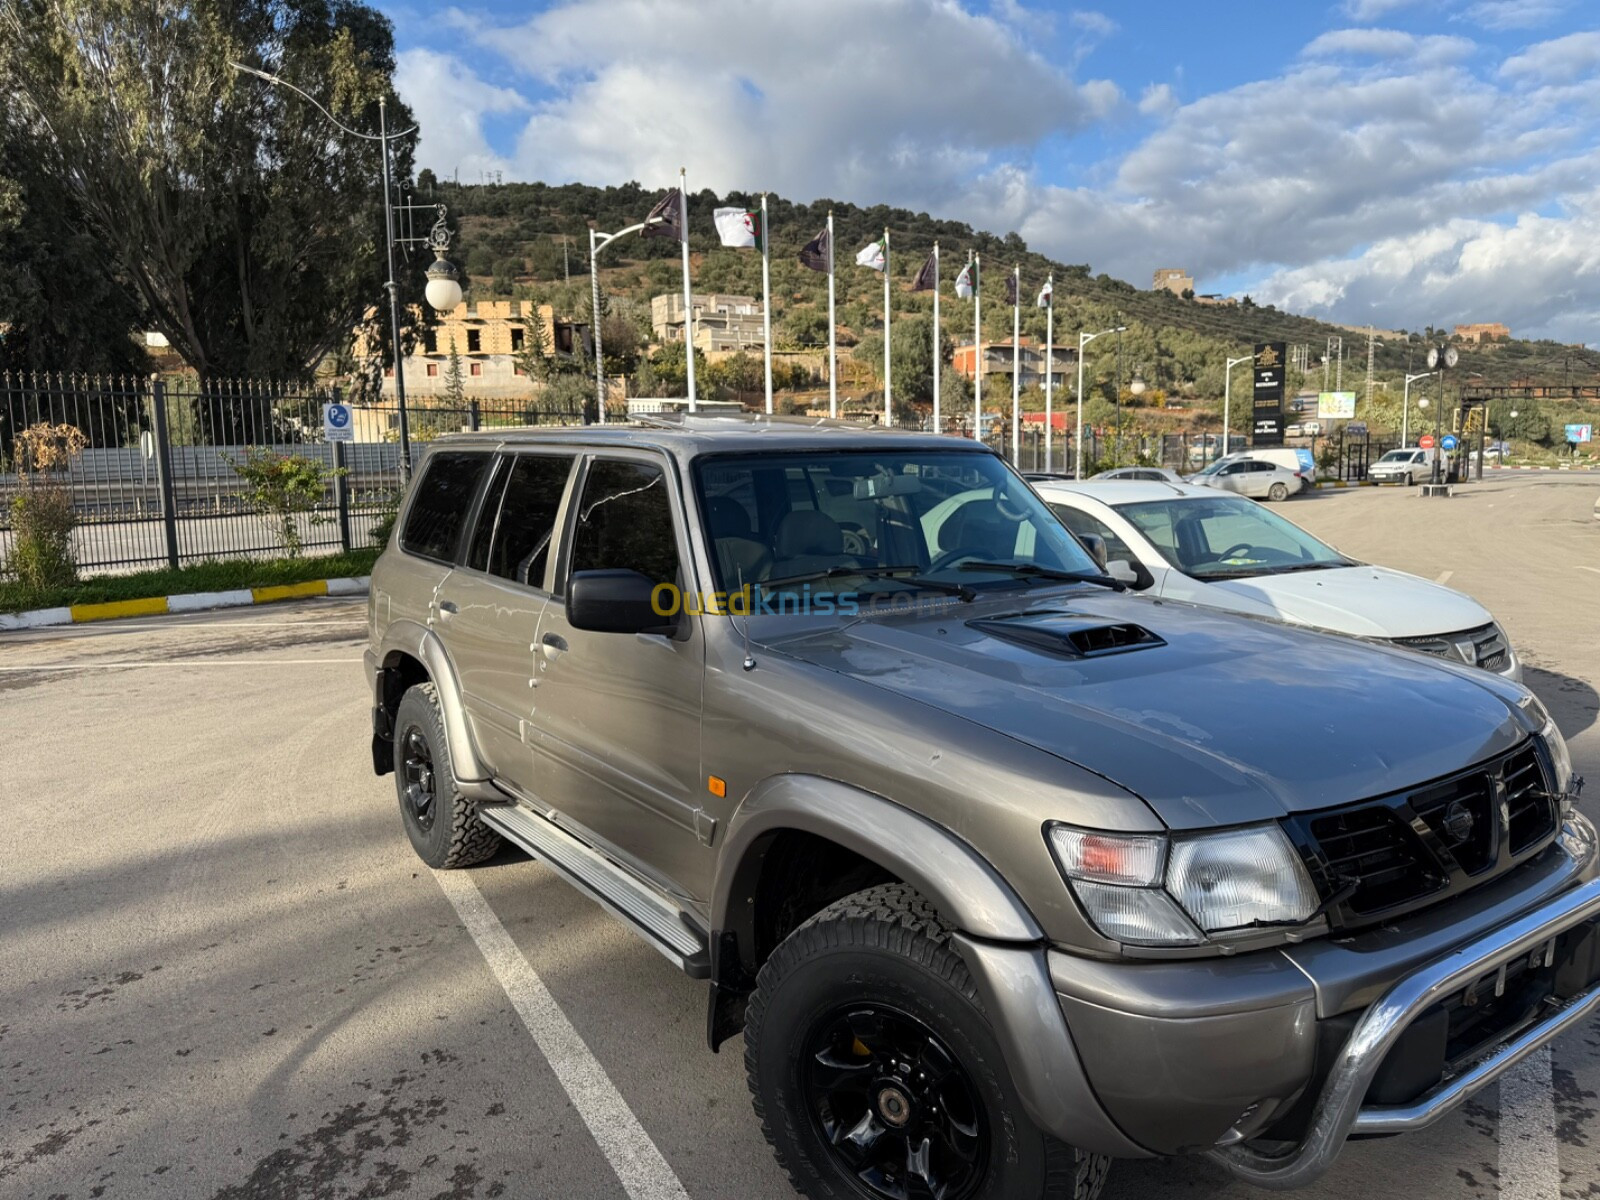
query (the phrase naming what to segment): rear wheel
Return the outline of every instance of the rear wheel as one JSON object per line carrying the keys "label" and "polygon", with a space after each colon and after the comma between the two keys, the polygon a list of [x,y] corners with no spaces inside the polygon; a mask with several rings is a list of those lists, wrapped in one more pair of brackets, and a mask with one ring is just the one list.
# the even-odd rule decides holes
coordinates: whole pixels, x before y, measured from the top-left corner
{"label": "rear wheel", "polygon": [[879,886],[841,900],[803,924],[776,949],[762,968],[746,1014],[746,1067],[756,1111],[779,1160],[800,1192],[813,1199],[904,1200],[925,1196],[953,1200],[1093,1200],[1100,1190],[1111,1160],[1072,1148],[1034,1128],[1023,1110],[964,963],[949,941],[950,932],[926,901],[902,884]]}
{"label": "rear wheel", "polygon": [[416,853],[428,866],[445,869],[469,866],[492,856],[500,847],[501,837],[478,819],[478,803],[460,794],[453,771],[436,686],[432,682],[411,686],[402,698],[396,714],[394,746],[396,788],[404,826]]}
{"label": "rear wheel", "polygon": [[1269,499],[1275,502],[1281,502],[1287,499],[1288,495],[1288,491],[1286,485],[1280,482],[1271,484],[1268,494]]}

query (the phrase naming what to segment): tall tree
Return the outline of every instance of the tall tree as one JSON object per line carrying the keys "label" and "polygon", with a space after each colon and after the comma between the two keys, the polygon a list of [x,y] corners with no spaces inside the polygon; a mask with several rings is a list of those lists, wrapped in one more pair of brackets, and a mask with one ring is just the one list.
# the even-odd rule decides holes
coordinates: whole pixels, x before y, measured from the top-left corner
{"label": "tall tree", "polygon": [[[45,179],[63,191],[120,285],[182,357],[207,379],[230,375],[305,376],[383,297],[381,170],[376,144],[343,135],[306,99],[229,68],[232,60],[273,72],[306,92],[343,124],[362,131],[378,129],[378,100],[387,98],[390,128],[405,129],[411,115],[393,94],[394,47],[389,20],[355,0],[9,0],[0,6],[0,114]],[[398,180],[411,176],[410,142],[401,139],[392,168]],[[421,271],[409,271],[403,285],[406,300],[421,290]]]}

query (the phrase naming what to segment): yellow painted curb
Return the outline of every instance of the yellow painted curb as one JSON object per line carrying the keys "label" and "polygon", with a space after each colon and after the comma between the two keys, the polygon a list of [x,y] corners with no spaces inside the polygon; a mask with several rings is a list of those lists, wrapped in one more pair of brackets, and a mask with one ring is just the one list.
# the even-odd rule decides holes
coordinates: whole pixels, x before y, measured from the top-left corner
{"label": "yellow painted curb", "polygon": [[328,595],[328,581],[324,579],[294,584],[259,587],[251,589],[254,603],[258,604],[287,599]]}
{"label": "yellow painted curb", "polygon": [[168,611],[168,599],[164,596],[139,599],[70,606],[71,618],[74,623],[147,615],[163,614]]}

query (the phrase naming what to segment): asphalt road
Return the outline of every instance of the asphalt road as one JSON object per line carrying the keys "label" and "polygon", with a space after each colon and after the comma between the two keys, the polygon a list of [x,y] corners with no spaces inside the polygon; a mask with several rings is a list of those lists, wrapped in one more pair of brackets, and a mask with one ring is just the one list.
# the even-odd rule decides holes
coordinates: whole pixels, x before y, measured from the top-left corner
{"label": "asphalt road", "polygon": [[[704,991],[540,865],[510,851],[479,869],[436,876],[414,858],[399,825],[391,781],[370,774],[360,602],[322,601],[260,609],[0,635],[0,727],[7,731],[0,806],[0,1197],[318,1197],[789,1197],[750,1112],[737,1040],[715,1057],[704,1049]],[[1440,579],[1479,596],[1504,622],[1572,745],[1579,771],[1600,782],[1600,523],[1591,518],[1596,482],[1531,476],[1487,483],[1446,502],[1393,490],[1325,492],[1279,509],[1352,554]],[[1600,1030],[1585,1030],[1424,1134],[1352,1145],[1311,1197],[1502,1195],[1534,1200],[1600,1193]],[[1114,1199],[1259,1195],[1200,1162],[1118,1163],[1105,1194]]]}

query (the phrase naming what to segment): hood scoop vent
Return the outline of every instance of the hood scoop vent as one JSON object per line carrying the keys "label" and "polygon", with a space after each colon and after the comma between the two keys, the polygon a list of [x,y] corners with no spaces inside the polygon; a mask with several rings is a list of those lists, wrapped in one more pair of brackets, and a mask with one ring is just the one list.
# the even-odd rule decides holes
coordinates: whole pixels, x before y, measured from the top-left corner
{"label": "hood scoop vent", "polygon": [[988,619],[978,619],[967,622],[969,628],[1025,647],[1074,659],[1095,658],[1164,646],[1164,640],[1141,625],[1129,622],[1110,623],[1100,619],[1067,612],[1052,611],[1027,613]]}

